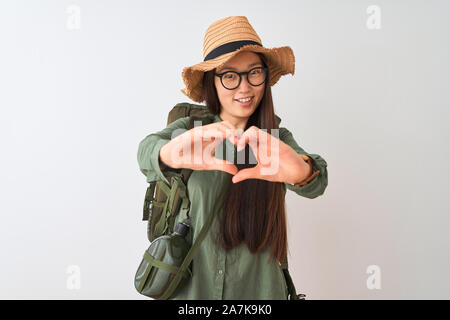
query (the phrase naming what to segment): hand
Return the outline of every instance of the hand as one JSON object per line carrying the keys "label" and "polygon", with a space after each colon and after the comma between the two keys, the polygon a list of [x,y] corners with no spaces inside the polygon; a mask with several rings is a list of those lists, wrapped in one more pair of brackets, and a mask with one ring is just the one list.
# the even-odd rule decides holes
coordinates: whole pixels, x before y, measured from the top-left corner
{"label": "hand", "polygon": [[227,121],[222,121],[202,126],[195,127],[174,138],[160,149],[160,160],[169,167],[176,168],[186,168],[194,170],[220,170],[235,175],[238,171],[237,167],[231,162],[214,157],[215,150],[220,143],[225,139],[234,135],[235,127]]}
{"label": "hand", "polygon": [[238,153],[245,148],[246,143],[249,145],[258,162],[255,167],[243,169],[236,173],[232,179],[234,184],[246,179],[260,179],[275,182],[284,182],[292,184],[298,183],[307,177],[311,171],[310,165],[293,149],[288,145],[270,134],[262,130],[255,126],[251,126],[238,138],[233,136],[229,138],[237,148]]}

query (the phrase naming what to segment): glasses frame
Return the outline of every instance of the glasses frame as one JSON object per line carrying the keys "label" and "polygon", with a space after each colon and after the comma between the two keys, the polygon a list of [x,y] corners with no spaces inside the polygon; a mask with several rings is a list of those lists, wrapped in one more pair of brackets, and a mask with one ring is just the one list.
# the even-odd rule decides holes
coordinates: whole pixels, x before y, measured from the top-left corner
{"label": "glasses frame", "polygon": [[[229,90],[233,90],[239,87],[241,83],[242,79],[242,75],[246,75],[247,82],[251,85],[255,87],[259,86],[265,83],[267,79],[267,74],[268,68],[266,67],[257,67],[253,68],[248,71],[244,72],[240,72],[232,71],[233,70],[223,72],[219,74],[215,72],[215,76],[218,76],[220,79],[221,83],[224,88]],[[231,72],[237,74],[239,77],[239,81],[236,87],[232,88],[231,89],[226,87],[223,83],[222,79],[224,74],[229,73]],[[264,80],[261,84],[257,85],[253,85],[252,82],[251,84],[248,78],[249,73],[256,69],[263,69],[264,73]]]}

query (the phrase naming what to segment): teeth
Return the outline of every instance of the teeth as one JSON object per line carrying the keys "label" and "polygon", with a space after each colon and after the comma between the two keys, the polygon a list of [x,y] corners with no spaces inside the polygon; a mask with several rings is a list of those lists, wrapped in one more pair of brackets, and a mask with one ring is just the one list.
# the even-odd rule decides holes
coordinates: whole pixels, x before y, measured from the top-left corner
{"label": "teeth", "polygon": [[251,100],[251,98],[247,98],[245,99],[238,99],[238,101],[243,102],[247,102]]}

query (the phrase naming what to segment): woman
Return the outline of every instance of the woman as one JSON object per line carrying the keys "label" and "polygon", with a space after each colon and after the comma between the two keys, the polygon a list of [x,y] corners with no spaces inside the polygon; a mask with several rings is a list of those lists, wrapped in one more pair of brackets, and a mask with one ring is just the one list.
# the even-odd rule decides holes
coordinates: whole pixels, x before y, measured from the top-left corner
{"label": "woman", "polygon": [[[294,55],[290,47],[264,48],[260,39],[245,16],[223,18],[215,22],[207,29],[204,40],[204,61],[184,69],[182,74],[186,87],[182,92],[197,103],[205,101],[208,109],[215,117],[214,123],[194,128],[178,135],[179,129],[187,129],[189,117],[176,120],[163,130],[146,137],[139,145],[138,160],[141,170],[147,177],[147,181],[164,179],[163,166],[194,169],[187,186],[190,202],[190,218],[194,241],[215,203],[223,204],[212,226],[193,259],[192,266],[193,276],[180,287],[171,298],[176,299],[288,299],[287,286],[280,265],[287,257],[285,194],[287,188],[304,197],[313,198],[323,194],[327,184],[327,163],[320,155],[307,153],[298,145],[289,130],[278,127],[281,119],[275,115],[270,87],[283,75],[289,73],[294,74]],[[200,141],[202,155],[196,161],[192,161],[196,148],[184,148]],[[245,161],[234,161],[226,156],[237,151],[237,158]]]}

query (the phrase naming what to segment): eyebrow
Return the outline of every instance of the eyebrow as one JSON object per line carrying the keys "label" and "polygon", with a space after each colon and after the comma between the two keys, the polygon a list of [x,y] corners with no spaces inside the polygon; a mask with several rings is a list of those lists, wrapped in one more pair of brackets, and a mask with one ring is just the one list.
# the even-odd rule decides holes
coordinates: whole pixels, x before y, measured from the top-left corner
{"label": "eyebrow", "polygon": [[[249,65],[248,64],[248,68],[258,65],[262,65],[262,63],[260,62],[256,62],[254,63],[253,63]],[[228,69],[231,70],[236,70],[235,68],[229,67],[224,67],[223,69],[222,67],[220,71],[223,71]]]}

